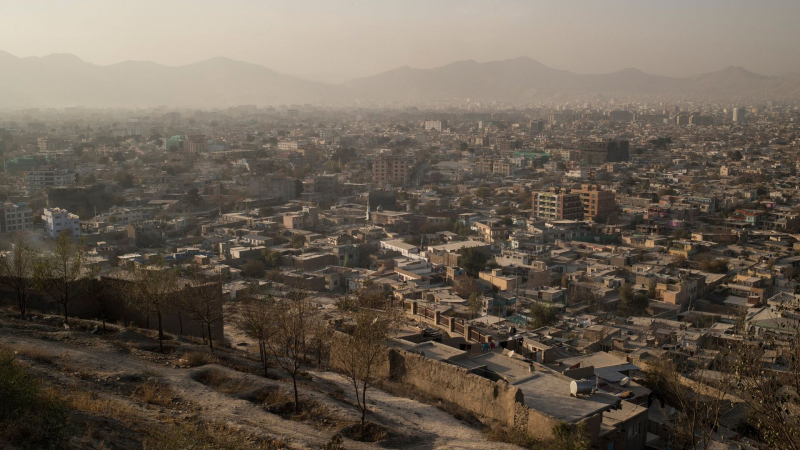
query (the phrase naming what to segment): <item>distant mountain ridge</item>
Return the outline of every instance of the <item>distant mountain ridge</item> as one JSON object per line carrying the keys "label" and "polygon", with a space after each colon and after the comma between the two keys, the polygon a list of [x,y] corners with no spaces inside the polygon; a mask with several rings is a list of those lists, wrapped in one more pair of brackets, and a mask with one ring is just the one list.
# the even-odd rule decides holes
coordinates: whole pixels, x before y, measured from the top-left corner
{"label": "distant mountain ridge", "polygon": [[529,57],[479,63],[473,60],[460,61],[430,69],[419,69],[403,66],[375,75],[356,79],[337,85],[320,83],[282,74],[260,65],[219,57],[177,67],[167,66],[148,61],[128,61],[102,66],[86,62],[74,55],[64,54],[22,58],[0,51],[0,108],[85,106],[90,107],[149,107],[162,105],[176,107],[223,107],[247,104],[268,105],[301,103],[322,104],[367,104],[393,102],[412,104],[430,101],[459,102],[469,99],[480,101],[494,100],[520,103],[603,96],[625,99],[678,99],[705,101],[745,101],[800,99],[800,74],[791,72],[781,76],[766,76],[753,73],[741,67],[730,67],[714,72],[683,78],[654,75],[632,68],[604,74],[579,74],[549,67]]}
{"label": "distant mountain ridge", "polygon": [[463,61],[432,69],[423,70],[404,67],[369,77],[353,80],[345,84],[351,91],[351,95],[363,99],[424,99],[449,100],[466,99],[528,102],[567,99],[572,97],[605,95],[636,98],[657,97],[684,98],[688,100],[727,101],[740,101],[800,98],[800,76],[792,72],[778,78],[755,74],[740,67],[730,67],[714,72],[683,78],[654,75],[630,68],[607,74],[580,74],[548,67],[528,57],[507,60],[483,63]]}

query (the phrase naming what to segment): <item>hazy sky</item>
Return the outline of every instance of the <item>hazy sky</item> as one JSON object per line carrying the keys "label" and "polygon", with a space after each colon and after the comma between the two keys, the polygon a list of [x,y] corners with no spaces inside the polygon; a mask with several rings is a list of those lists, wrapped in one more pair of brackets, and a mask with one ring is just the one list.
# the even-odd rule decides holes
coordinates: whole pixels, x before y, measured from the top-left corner
{"label": "hazy sky", "polygon": [[169,65],[182,65],[218,55],[261,64],[278,71],[324,81],[336,81],[373,74],[404,65],[425,69],[464,59],[487,61],[527,55],[553,67],[580,72],[607,72],[632,67],[656,74],[684,76],[737,65],[762,74],[779,74],[800,69],[800,0],[426,0],[276,1],[262,0],[0,0],[0,49],[18,56],[42,56],[52,53],[72,53],[87,61],[104,65],[126,60],[149,60]]}

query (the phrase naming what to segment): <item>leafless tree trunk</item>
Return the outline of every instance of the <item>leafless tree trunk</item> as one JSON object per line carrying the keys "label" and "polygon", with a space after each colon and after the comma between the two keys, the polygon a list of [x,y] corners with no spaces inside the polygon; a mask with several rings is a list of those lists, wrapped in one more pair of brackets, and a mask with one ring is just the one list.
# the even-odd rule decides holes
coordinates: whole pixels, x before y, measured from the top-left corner
{"label": "leafless tree trunk", "polygon": [[18,307],[23,320],[26,316],[28,294],[33,282],[32,278],[34,269],[38,262],[38,257],[35,251],[25,243],[24,235],[18,234],[15,238],[12,250],[0,258],[0,279],[8,287],[16,292]]}
{"label": "leafless tree trunk", "polygon": [[173,309],[179,294],[183,287],[177,273],[174,269],[164,267],[163,264],[156,264],[151,266],[134,268],[130,275],[131,287],[127,290],[132,305],[144,313],[148,319],[148,329],[150,314],[155,313],[158,323],[159,351],[163,353],[163,341],[164,337],[163,326],[163,314]]}
{"label": "leafless tree trunk", "polygon": [[295,402],[295,414],[300,412],[299,394],[297,384],[297,378],[308,357],[314,332],[320,325],[316,308],[310,303],[307,292],[297,290],[289,293],[286,298],[272,305],[272,331],[264,342],[267,353],[275,363],[289,375],[292,380]]}
{"label": "leafless tree trunk", "polygon": [[210,349],[213,351],[213,340],[212,327],[217,324],[222,325],[224,314],[224,300],[222,294],[222,281],[220,277],[207,276],[200,273],[191,273],[188,278],[189,293],[178,297],[177,308],[188,313],[193,319],[197,320],[208,334],[208,341]]}
{"label": "leafless tree trunk", "polygon": [[85,253],[83,249],[83,239],[76,243],[69,231],[64,231],[56,238],[55,249],[51,257],[39,259],[34,269],[34,281],[36,286],[56,300],[63,308],[65,325],[68,321],[68,305],[73,298],[81,295],[87,279],[92,278],[95,272],[87,266]]}
{"label": "leafless tree trunk", "polygon": [[363,308],[354,316],[355,324],[352,334],[342,336],[343,341],[331,353],[331,363],[353,387],[357,404],[361,412],[360,423],[360,431],[363,437],[366,425],[367,403],[367,391],[385,378],[380,367],[384,360],[387,349],[384,345],[388,338],[395,322],[394,312],[390,311],[379,311]]}

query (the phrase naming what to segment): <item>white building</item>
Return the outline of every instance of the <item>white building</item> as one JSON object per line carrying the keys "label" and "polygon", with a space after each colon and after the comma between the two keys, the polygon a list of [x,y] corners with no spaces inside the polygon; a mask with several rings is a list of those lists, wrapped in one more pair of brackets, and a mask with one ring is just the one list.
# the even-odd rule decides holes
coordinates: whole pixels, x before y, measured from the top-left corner
{"label": "white building", "polygon": [[447,121],[437,120],[429,120],[424,123],[425,131],[435,130],[441,132],[442,130],[447,128]]}
{"label": "white building", "polygon": [[412,259],[417,259],[415,260],[423,259],[419,252],[419,247],[415,245],[409,244],[405,242],[401,239],[395,239],[393,240],[389,240],[381,241],[380,244],[382,249],[399,252],[403,256]]}
{"label": "white building", "polygon": [[20,203],[16,204],[7,202],[0,206],[0,229],[0,233],[9,233],[31,229],[33,225],[32,209],[25,203]]}
{"label": "white building", "polygon": [[112,206],[109,211],[98,215],[92,219],[92,222],[98,223],[101,222],[109,222],[126,225],[133,223],[138,223],[144,221],[153,219],[155,216],[155,208],[135,208],[125,208],[116,206]]}
{"label": "white building", "polygon": [[51,238],[56,238],[64,230],[70,231],[73,237],[78,237],[81,235],[80,220],[78,216],[67,211],[68,210],[57,208],[45,208],[43,212],[42,219],[45,223],[45,229]]}

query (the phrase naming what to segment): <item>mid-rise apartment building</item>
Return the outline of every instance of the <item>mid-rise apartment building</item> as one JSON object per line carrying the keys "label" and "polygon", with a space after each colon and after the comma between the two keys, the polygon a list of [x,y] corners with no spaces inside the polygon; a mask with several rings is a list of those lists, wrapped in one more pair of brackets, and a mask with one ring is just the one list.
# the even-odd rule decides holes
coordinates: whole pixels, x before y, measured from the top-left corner
{"label": "mid-rise apartment building", "polygon": [[442,130],[447,128],[447,120],[429,120],[424,122],[425,131],[434,130],[441,132]]}
{"label": "mid-rise apartment building", "polygon": [[533,217],[549,220],[582,220],[584,215],[583,208],[583,204],[580,192],[573,192],[568,189],[556,188],[552,188],[548,191],[534,192],[532,200],[532,211]]}
{"label": "mid-rise apartment building", "polygon": [[594,220],[606,218],[616,210],[615,194],[610,191],[601,189],[598,185],[588,184],[583,184],[580,190],[575,191],[580,194],[583,207],[584,218]]}
{"label": "mid-rise apartment building", "polygon": [[48,137],[46,138],[39,138],[37,142],[40,150],[47,152],[52,152],[62,150],[68,148],[68,142],[61,139]]}
{"label": "mid-rise apartment building", "polygon": [[372,170],[373,176],[373,183],[377,186],[405,186],[408,182],[410,177],[412,166],[412,161],[410,157],[403,155],[379,155],[373,162]]}
{"label": "mid-rise apartment building", "polygon": [[738,123],[742,123],[746,122],[746,113],[744,108],[740,107],[735,107],[737,108],[733,108],[732,114],[732,118],[733,122]]}
{"label": "mid-rise apartment building", "polygon": [[512,164],[508,161],[495,159],[479,159],[475,164],[475,172],[479,174],[498,174],[508,176],[512,174],[513,170]]}
{"label": "mid-rise apartment building", "polygon": [[16,204],[7,202],[2,205],[0,212],[0,233],[9,233],[27,230],[33,228],[33,218],[32,209],[25,203],[18,203]]}
{"label": "mid-rise apartment building", "polygon": [[594,141],[586,140],[579,142],[578,146],[578,150],[580,154],[581,161],[593,165],[611,162],[627,161],[630,159],[629,152],[629,141],[625,140],[615,140],[607,139]]}
{"label": "mid-rise apartment building", "polygon": [[78,216],[60,208],[45,208],[41,217],[45,224],[45,229],[49,236],[55,238],[64,231],[68,231],[73,237],[78,237],[81,235],[80,220]]}
{"label": "mid-rise apartment building", "polygon": [[205,135],[190,135],[185,143],[186,149],[190,152],[204,152],[208,151],[208,140]]}
{"label": "mid-rise apartment building", "polygon": [[38,170],[33,170],[26,173],[26,188],[30,191],[34,191],[54,187],[71,185],[76,183],[76,173],[65,169],[56,169],[52,167],[42,168]]}

